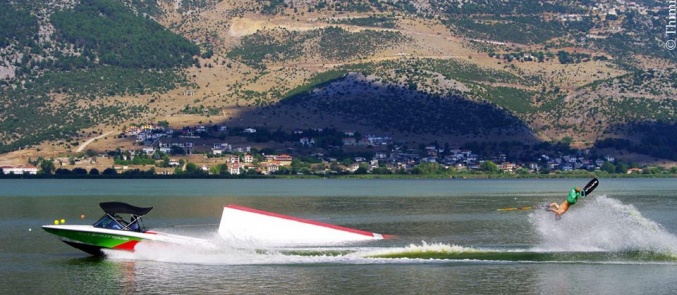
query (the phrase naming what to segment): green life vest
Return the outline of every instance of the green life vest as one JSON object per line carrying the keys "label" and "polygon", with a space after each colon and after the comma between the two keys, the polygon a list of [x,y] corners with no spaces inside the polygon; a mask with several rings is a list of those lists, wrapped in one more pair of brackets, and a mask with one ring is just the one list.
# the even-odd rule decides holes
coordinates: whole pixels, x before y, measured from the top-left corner
{"label": "green life vest", "polygon": [[570,192],[567,198],[567,202],[571,205],[575,204],[580,196],[581,196],[581,193],[576,191],[576,188],[573,188]]}

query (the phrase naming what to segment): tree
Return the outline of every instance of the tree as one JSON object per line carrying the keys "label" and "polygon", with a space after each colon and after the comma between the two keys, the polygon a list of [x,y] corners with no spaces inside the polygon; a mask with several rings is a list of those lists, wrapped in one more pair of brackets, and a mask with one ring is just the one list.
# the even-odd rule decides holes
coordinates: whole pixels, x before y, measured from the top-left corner
{"label": "tree", "polygon": [[161,164],[162,166],[160,167],[169,167],[169,165],[170,159],[168,155],[164,155],[162,159],[162,164]]}
{"label": "tree", "polygon": [[56,175],[71,175],[71,171],[69,169],[63,168],[58,168],[60,169],[56,169],[55,174]]}
{"label": "tree", "polygon": [[303,167],[304,166],[302,162],[301,161],[297,159],[293,159],[291,163],[291,167],[294,169],[299,169]]}
{"label": "tree", "polygon": [[213,169],[217,172],[212,174],[222,175],[226,175],[230,173],[226,164],[219,164],[215,166],[210,169]]}
{"label": "tree", "polygon": [[106,168],[102,173],[102,175],[116,175],[118,174],[116,170],[112,168]]}
{"label": "tree", "polygon": [[362,175],[367,174],[368,171],[367,168],[361,166],[353,173],[356,174]]}
{"label": "tree", "polygon": [[185,165],[185,174],[192,175],[196,175],[200,174],[201,170],[195,163],[189,162]]}
{"label": "tree", "polygon": [[480,170],[489,173],[498,173],[501,171],[498,165],[491,161],[486,161],[480,164]]}
{"label": "tree", "polygon": [[616,168],[614,164],[608,161],[605,161],[601,167],[601,171],[602,170],[608,173],[614,173],[616,170]]}
{"label": "tree", "polygon": [[618,163],[617,164],[615,170],[616,173],[618,173],[622,174],[627,173],[628,168],[629,170],[629,165],[625,164],[627,163],[620,162]]}
{"label": "tree", "polygon": [[529,174],[530,173],[529,169],[524,168],[520,168],[516,170],[516,174],[523,175]]}
{"label": "tree", "polygon": [[331,162],[329,166],[330,170],[333,171],[337,172],[342,170],[341,167],[339,163],[334,161],[335,162]]}
{"label": "tree", "polygon": [[440,171],[440,166],[438,163],[434,162],[435,163],[426,162],[425,163],[421,163],[416,167],[420,169],[421,174],[434,174]]}
{"label": "tree", "polygon": [[[220,173],[218,165],[216,166],[214,166],[210,167],[209,172],[209,174],[214,175],[220,175]],[[221,165],[223,164],[218,164]]]}
{"label": "tree", "polygon": [[185,155],[186,153],[185,149],[181,147],[177,146],[171,146],[170,149],[170,154],[175,155]]}
{"label": "tree", "polygon": [[372,171],[373,174],[392,174],[392,172],[388,169],[385,167],[376,167],[378,168],[374,168]]}
{"label": "tree", "polygon": [[341,162],[342,165],[347,167],[353,164],[354,162],[351,158],[347,157],[348,158],[344,158]]}
{"label": "tree", "polygon": [[49,175],[50,175],[55,171],[55,167],[53,161],[49,160],[42,160],[40,164],[40,167],[43,173]]}
{"label": "tree", "polygon": [[73,169],[72,172],[73,175],[87,175],[87,170],[83,168],[79,167],[77,167]]}
{"label": "tree", "polygon": [[417,166],[412,169],[411,170],[411,174],[415,174],[418,175],[423,174],[425,173],[423,169],[421,167]]}

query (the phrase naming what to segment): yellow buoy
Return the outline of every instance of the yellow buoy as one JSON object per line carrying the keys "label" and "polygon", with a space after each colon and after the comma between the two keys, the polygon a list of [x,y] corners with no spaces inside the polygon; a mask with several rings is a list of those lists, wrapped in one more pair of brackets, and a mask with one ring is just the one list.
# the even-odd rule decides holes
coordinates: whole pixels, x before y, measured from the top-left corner
{"label": "yellow buoy", "polygon": [[58,225],[59,224],[59,220],[55,219],[54,222],[55,225]]}
{"label": "yellow buoy", "polygon": [[66,223],[65,222],[65,219],[61,219],[60,222],[62,224]]}

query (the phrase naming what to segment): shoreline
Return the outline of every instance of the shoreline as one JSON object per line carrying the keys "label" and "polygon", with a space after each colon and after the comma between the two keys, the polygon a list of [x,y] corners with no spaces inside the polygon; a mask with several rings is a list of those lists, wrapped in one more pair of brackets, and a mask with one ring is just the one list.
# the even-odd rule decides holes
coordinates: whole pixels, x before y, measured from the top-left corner
{"label": "shoreline", "polygon": [[591,178],[595,177],[602,178],[677,178],[677,174],[628,174],[586,173],[566,174],[533,175],[529,174],[524,175],[482,174],[470,174],[464,175],[460,174],[440,175],[406,175],[398,174],[386,175],[375,175],[371,174],[363,175],[143,175],[133,174],[127,175],[123,174],[113,175],[19,175],[0,175],[0,179],[448,179],[452,180],[457,179],[536,179]]}

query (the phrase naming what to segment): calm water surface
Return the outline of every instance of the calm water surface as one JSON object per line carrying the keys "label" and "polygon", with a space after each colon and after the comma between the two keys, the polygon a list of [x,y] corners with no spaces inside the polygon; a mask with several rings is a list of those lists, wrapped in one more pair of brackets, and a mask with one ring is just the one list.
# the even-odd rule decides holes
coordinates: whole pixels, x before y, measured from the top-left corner
{"label": "calm water surface", "polygon": [[[673,179],[603,179],[593,195],[581,200],[559,221],[543,210],[499,212],[499,208],[532,206],[554,201],[561,202],[571,186],[583,186],[588,179],[517,180],[318,180],[0,180],[0,222],[4,235],[0,250],[0,294],[330,294],[674,294],[677,289],[677,182]],[[145,219],[146,227],[210,239],[221,246],[218,251],[190,248],[155,248],[143,245],[136,253],[114,253],[105,259],[93,258],[60,242],[39,228],[63,217],[67,224],[91,224],[102,214],[97,204],[103,201],[121,201],[155,208]],[[398,235],[398,239],[359,244],[278,249],[262,248],[251,242],[222,241],[214,235],[224,205],[235,204],[381,233]]]}

